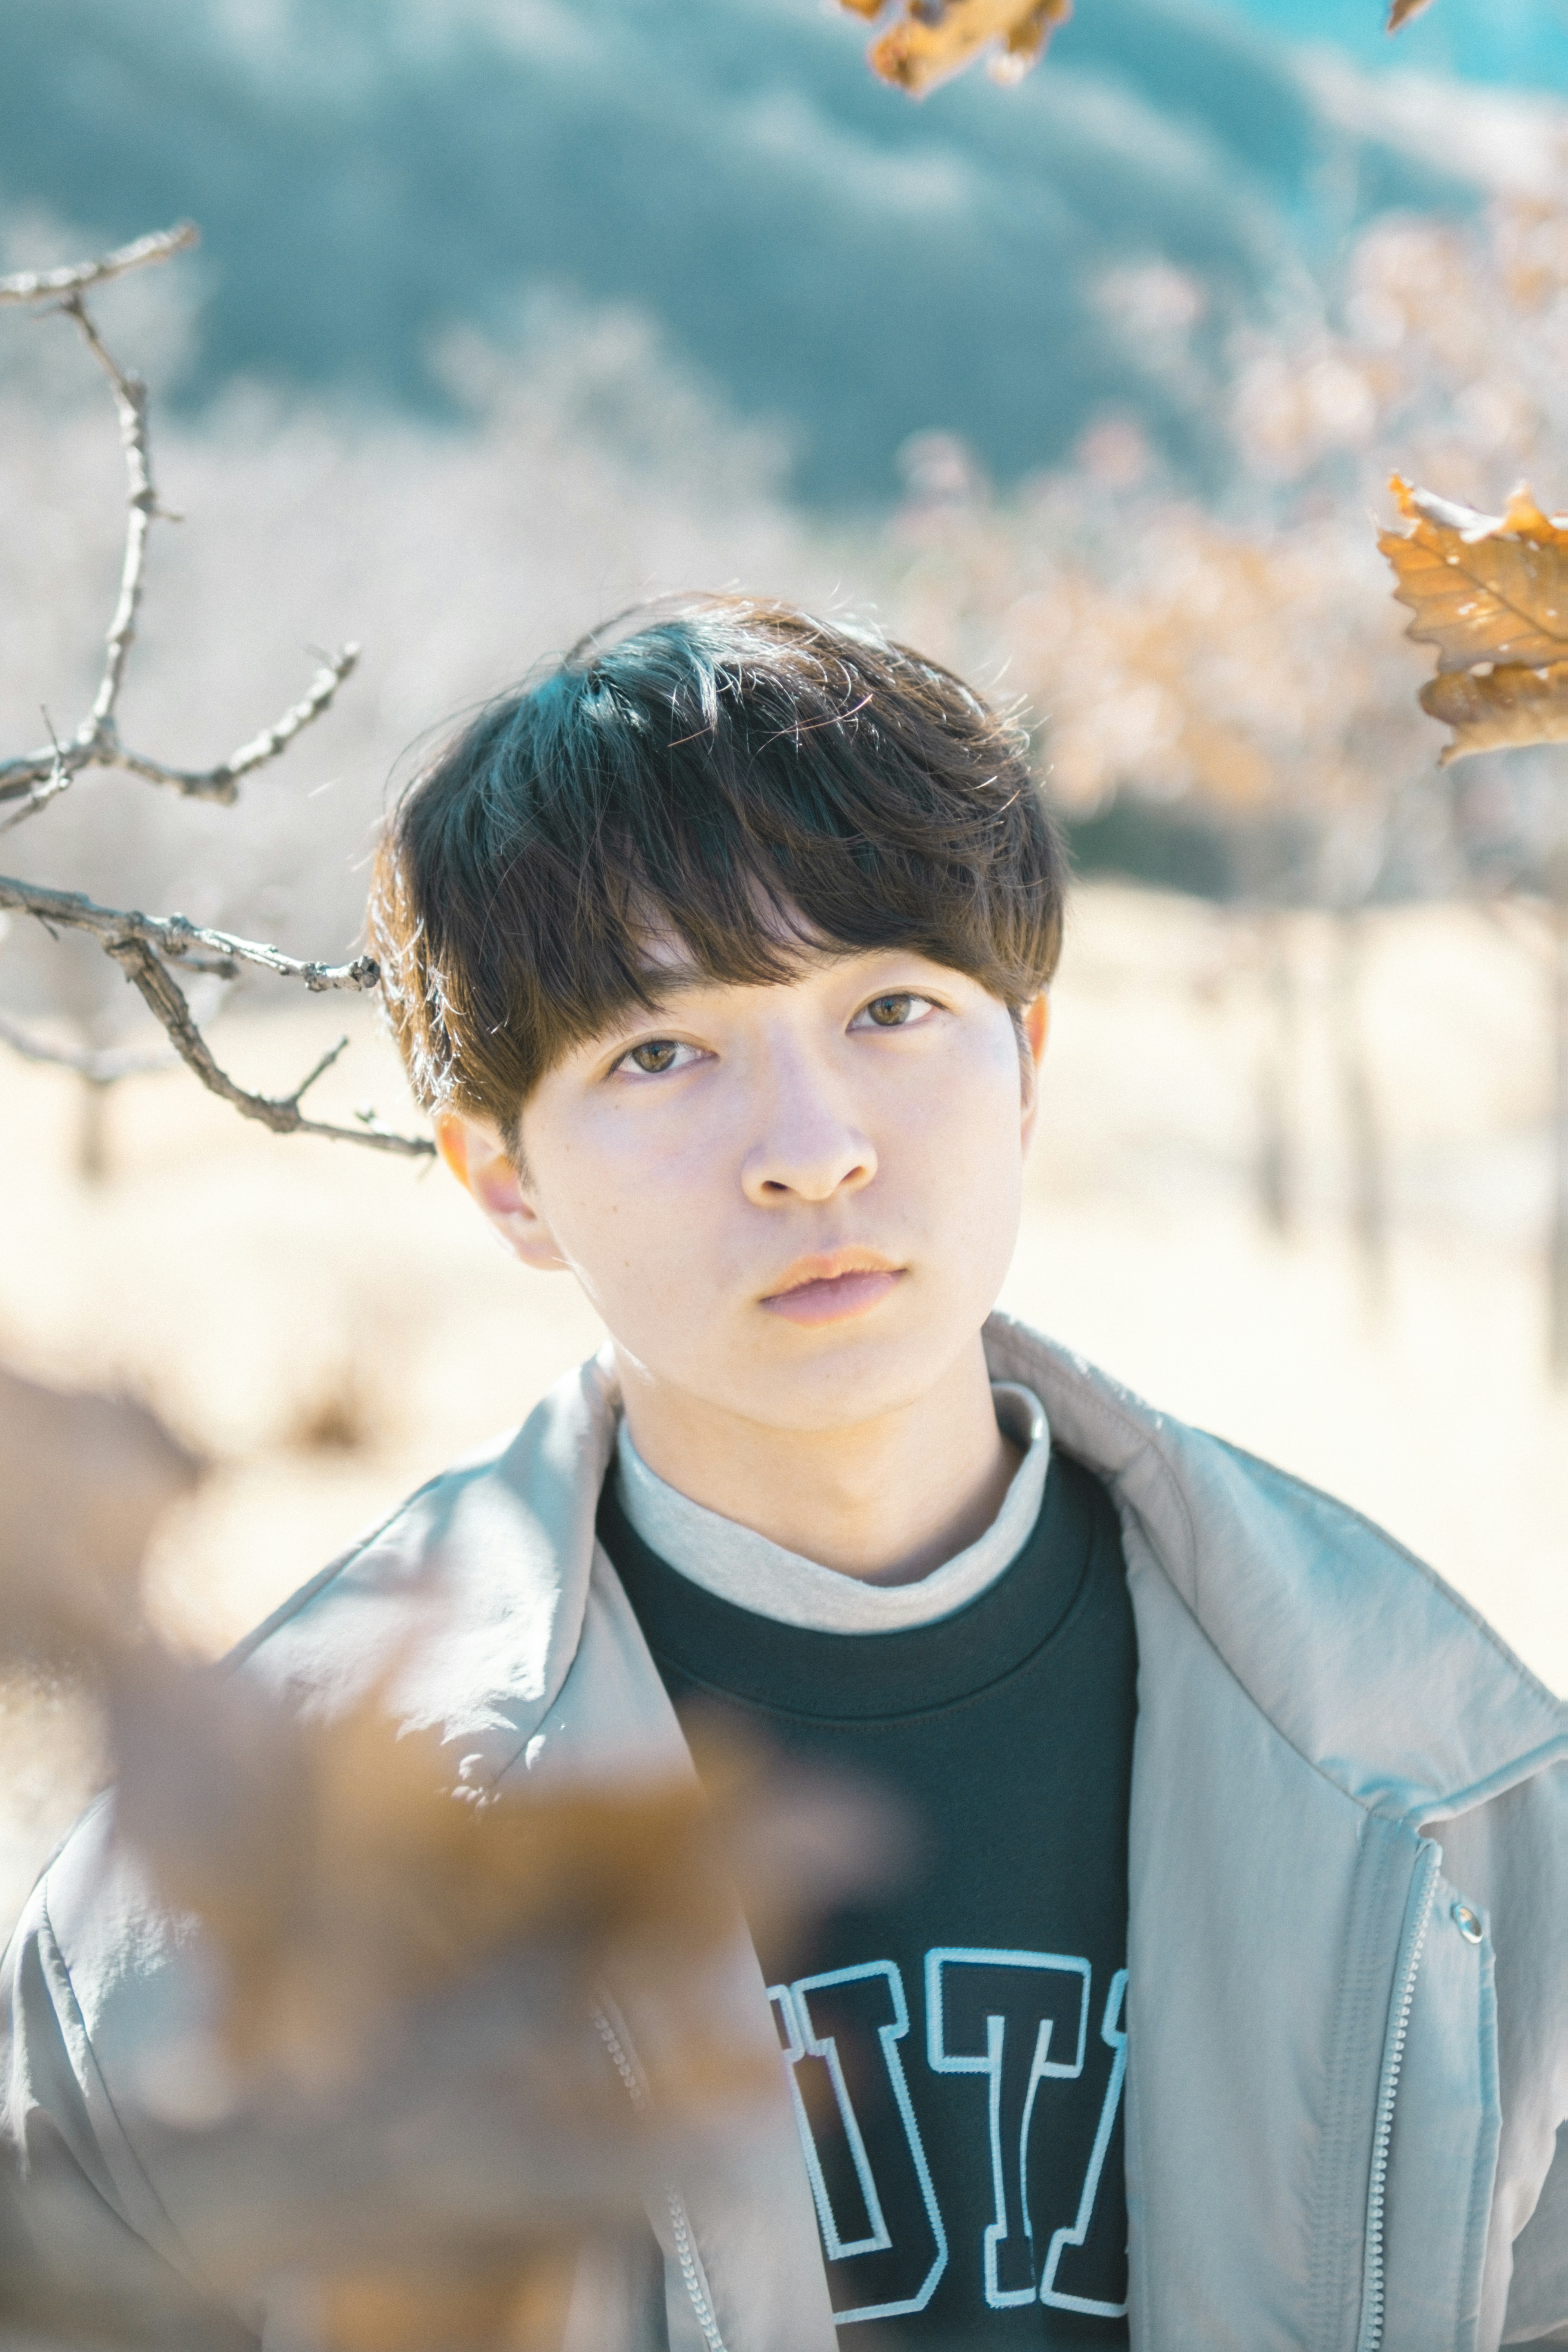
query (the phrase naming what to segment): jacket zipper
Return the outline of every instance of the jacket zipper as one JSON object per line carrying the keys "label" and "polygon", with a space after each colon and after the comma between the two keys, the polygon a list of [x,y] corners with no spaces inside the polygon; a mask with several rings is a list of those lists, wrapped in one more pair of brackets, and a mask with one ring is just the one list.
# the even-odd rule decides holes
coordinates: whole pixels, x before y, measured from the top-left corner
{"label": "jacket zipper", "polygon": [[1362,2325],[1356,2352],[1379,2352],[1383,2342],[1385,2302],[1384,2233],[1387,2179],[1394,2107],[1417,1977],[1435,1898],[1439,1857],[1430,1845],[1421,1858],[1414,1913],[1402,1969],[1395,1988],[1392,2032],[1386,2050],[1377,2099],[1367,2213],[1366,2250]]}
{"label": "jacket zipper", "polygon": [[[710,2352],[727,2352],[700,2272],[694,2237],[679,2190],[669,2185],[666,2191],[679,2266],[700,2327]],[[647,2091],[624,2040],[602,2008],[595,2007],[594,2021],[635,2111],[641,2113],[647,2106]]]}

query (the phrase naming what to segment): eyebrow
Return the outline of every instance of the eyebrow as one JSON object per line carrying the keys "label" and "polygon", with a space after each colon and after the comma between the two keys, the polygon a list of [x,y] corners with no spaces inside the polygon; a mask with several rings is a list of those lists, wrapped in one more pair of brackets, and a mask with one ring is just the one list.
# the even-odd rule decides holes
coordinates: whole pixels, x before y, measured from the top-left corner
{"label": "eyebrow", "polygon": [[[682,961],[644,966],[637,976],[647,992],[647,1004],[629,1003],[626,1009],[626,1026],[635,1025],[638,1017],[653,1017],[666,1005],[698,992],[749,983],[727,981],[696,964]],[[814,948],[803,942],[797,955],[801,971],[826,963],[852,961],[876,953],[875,950]],[[752,985],[787,984],[787,973],[775,982],[758,981]]]}
{"label": "eyebrow", "polygon": [[697,965],[683,962],[645,967],[637,976],[649,1002],[648,1009],[655,1010],[665,1000],[689,994],[700,988],[724,985]]}

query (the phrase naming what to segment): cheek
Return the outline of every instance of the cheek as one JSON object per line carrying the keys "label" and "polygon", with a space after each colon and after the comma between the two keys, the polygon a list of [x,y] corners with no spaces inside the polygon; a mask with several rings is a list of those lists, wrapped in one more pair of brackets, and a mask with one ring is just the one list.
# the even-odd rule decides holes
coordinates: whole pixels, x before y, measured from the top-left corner
{"label": "cheek", "polygon": [[700,1270],[711,1265],[719,1232],[720,1186],[711,1156],[702,1151],[685,1122],[647,1122],[632,1132],[612,1118],[573,1134],[539,1171],[540,1199],[552,1233],[588,1292],[607,1314],[623,1301],[633,1315],[643,1300],[663,1311],[670,1290],[688,1291]]}
{"label": "cheek", "polygon": [[1005,1199],[1018,1189],[1022,1164],[1021,1087],[1017,1061],[1009,1035],[1005,1052],[992,1046],[952,1058],[907,1108],[905,1141],[925,1181],[934,1182],[942,1192],[956,1192],[971,1202],[981,1197]]}
{"label": "cheek", "polygon": [[985,1053],[954,1065],[928,1092],[907,1134],[905,1200],[923,1237],[927,1263],[964,1314],[988,1311],[1007,1273],[1016,1241],[1023,1193],[1021,1092],[1016,1056],[1009,1035],[1004,1054]]}

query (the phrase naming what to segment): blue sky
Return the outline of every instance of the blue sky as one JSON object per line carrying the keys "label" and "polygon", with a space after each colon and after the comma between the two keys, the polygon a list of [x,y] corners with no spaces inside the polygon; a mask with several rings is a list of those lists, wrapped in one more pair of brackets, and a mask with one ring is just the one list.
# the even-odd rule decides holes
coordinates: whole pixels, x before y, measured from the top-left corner
{"label": "blue sky", "polygon": [[1295,40],[1331,43],[1372,68],[1406,68],[1493,83],[1568,91],[1568,0],[1435,0],[1426,14],[1392,38],[1383,31],[1384,8],[1378,0],[1217,0],[1227,13],[1242,16],[1262,30],[1277,32]]}

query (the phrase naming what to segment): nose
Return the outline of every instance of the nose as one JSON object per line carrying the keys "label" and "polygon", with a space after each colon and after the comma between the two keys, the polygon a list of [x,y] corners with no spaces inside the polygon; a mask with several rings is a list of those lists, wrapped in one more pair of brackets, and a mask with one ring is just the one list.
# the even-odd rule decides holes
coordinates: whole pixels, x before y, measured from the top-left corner
{"label": "nose", "polygon": [[753,1205],[773,1206],[791,1201],[823,1203],[842,1191],[858,1191],[873,1181],[878,1163],[874,1146],[844,1107],[834,1099],[836,1090],[824,1073],[799,1068],[783,1069],[776,1059],[770,1075],[763,1131],[743,1158],[741,1174],[744,1195]]}

